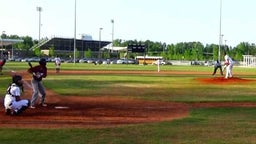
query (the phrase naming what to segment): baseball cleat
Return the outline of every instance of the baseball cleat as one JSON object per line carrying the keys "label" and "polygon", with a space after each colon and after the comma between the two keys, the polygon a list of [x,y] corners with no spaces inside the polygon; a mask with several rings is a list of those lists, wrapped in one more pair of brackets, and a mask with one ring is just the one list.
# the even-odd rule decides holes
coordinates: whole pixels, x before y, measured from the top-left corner
{"label": "baseball cleat", "polygon": [[35,109],[37,107],[33,106],[30,106],[31,109]]}
{"label": "baseball cleat", "polygon": [[43,103],[39,105],[43,106],[41,107],[47,107],[47,104]]}

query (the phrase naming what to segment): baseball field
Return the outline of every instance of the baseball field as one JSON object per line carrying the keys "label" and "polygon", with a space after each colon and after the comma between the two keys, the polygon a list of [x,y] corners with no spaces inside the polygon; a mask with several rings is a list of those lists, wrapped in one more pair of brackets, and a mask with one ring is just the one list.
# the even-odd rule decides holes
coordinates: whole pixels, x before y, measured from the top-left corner
{"label": "baseball field", "polygon": [[7,87],[10,82],[12,74],[19,74],[23,76],[25,90],[22,97],[30,100],[32,93],[30,82],[32,76],[25,71],[28,69],[27,63],[7,62],[3,70],[3,75],[0,75],[0,96],[2,108],[0,113],[0,144],[32,144],[36,143],[41,144],[67,144],[71,143],[80,144],[100,144],[104,143],[115,144],[144,144],[148,143],[153,144],[172,143],[176,144],[191,143],[218,144],[223,143],[227,144],[242,143],[255,143],[256,125],[256,92],[255,88],[256,84],[255,68],[234,67],[234,77],[230,79],[225,79],[218,73],[214,76],[212,76],[213,67],[201,66],[176,66],[168,65],[160,67],[159,73],[156,66],[148,65],[144,66],[140,65],[103,65],[62,63],[60,73],[55,73],[55,67],[53,63],[47,63],[48,73],[47,79],[42,80],[47,91],[46,100],[48,107],[43,107],[37,106],[36,109],[29,109],[18,116],[8,116],[4,115],[3,99]]}

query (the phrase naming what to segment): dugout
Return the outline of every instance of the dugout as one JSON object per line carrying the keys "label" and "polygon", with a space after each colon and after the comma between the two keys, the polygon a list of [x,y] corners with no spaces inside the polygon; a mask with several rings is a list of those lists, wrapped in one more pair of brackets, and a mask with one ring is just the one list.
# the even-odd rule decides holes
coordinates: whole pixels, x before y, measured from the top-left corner
{"label": "dugout", "polygon": [[[11,59],[13,59],[14,52],[13,47],[14,44],[23,42],[25,40],[17,39],[5,39],[1,38],[0,41],[0,56],[1,60],[3,58],[8,59],[6,58]],[[9,50],[10,45],[11,47]]]}

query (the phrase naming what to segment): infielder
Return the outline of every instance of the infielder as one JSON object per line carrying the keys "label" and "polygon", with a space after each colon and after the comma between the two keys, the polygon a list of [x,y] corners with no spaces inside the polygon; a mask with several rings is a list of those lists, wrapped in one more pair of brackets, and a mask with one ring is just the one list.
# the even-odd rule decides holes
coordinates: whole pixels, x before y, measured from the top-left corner
{"label": "infielder", "polygon": [[29,73],[31,73],[33,78],[32,78],[31,82],[33,90],[33,92],[31,100],[31,104],[30,108],[34,109],[35,107],[36,101],[40,92],[41,96],[40,105],[45,107],[48,104],[45,104],[45,98],[46,94],[42,81],[42,79],[46,77],[47,75],[46,59],[42,58],[41,58],[39,62],[39,65],[32,67],[32,65],[29,66],[31,66],[28,70]]}
{"label": "infielder", "polygon": [[61,64],[61,59],[57,56],[55,59],[56,73],[59,73]]}
{"label": "infielder", "polygon": [[224,52],[224,57],[225,61],[224,64],[225,64],[224,68],[226,68],[226,73],[225,77],[226,79],[234,77],[233,76],[233,72],[232,74],[233,66],[234,62],[233,62],[232,58],[228,56],[226,52]]}
{"label": "infielder", "polygon": [[8,115],[16,115],[20,114],[29,107],[30,103],[30,101],[26,99],[21,100],[20,95],[21,97],[21,92],[23,91],[23,87],[22,78],[20,75],[14,75],[12,78],[12,84],[8,87],[7,92],[4,99],[5,114]]}

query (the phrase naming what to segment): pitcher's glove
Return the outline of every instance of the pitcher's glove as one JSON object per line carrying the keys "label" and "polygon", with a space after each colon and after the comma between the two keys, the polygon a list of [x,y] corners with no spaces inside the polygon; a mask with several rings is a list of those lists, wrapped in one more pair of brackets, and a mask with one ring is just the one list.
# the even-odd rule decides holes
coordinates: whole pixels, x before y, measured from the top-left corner
{"label": "pitcher's glove", "polygon": [[228,66],[229,64],[229,62],[225,62],[224,65]]}

